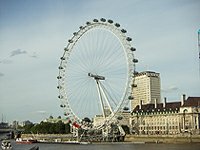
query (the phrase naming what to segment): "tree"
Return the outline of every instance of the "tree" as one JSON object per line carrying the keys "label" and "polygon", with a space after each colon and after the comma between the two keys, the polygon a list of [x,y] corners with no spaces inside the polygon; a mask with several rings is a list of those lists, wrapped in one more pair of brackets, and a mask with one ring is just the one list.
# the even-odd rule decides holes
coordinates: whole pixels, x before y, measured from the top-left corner
{"label": "tree", "polygon": [[28,125],[24,126],[24,133],[32,133],[37,134],[35,133],[48,134],[63,134],[70,133],[70,125],[69,123],[65,124],[60,120],[61,121],[56,122],[58,123],[43,122],[43,120],[40,124],[36,124]]}
{"label": "tree", "polygon": [[22,128],[24,128],[24,133],[31,133],[31,128],[33,128],[34,124],[29,124],[27,125],[26,125]]}
{"label": "tree", "polygon": [[63,122],[61,121],[57,121],[59,122],[55,123],[55,133],[57,133],[61,134],[65,132],[65,127]]}
{"label": "tree", "polygon": [[92,121],[87,117],[85,117],[82,121],[90,123]]}
{"label": "tree", "polygon": [[66,124],[65,125],[65,132],[66,134],[70,133],[70,124],[68,123]]}

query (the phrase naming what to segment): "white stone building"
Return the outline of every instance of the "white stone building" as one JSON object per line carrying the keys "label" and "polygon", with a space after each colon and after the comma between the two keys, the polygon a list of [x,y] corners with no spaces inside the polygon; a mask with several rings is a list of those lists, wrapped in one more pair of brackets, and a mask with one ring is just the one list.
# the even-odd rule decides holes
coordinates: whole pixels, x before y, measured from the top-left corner
{"label": "white stone building", "polygon": [[145,104],[145,105],[140,104],[132,111],[132,115],[130,119],[131,129],[132,133],[135,134],[175,134],[184,133],[186,132],[192,134],[199,134],[200,132],[200,97],[188,97],[186,101],[185,98],[185,94],[182,98],[181,102],[173,102],[167,103],[165,98],[164,103]]}

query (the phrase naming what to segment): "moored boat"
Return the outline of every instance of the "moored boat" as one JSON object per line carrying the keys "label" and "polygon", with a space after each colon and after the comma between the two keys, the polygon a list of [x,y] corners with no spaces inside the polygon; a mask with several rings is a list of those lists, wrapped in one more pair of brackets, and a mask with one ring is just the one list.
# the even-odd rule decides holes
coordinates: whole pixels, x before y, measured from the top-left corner
{"label": "moored boat", "polygon": [[35,139],[31,139],[33,138],[27,139],[17,138],[16,141],[16,143],[21,144],[28,144],[37,143],[37,140]]}
{"label": "moored boat", "polygon": [[39,143],[52,144],[71,144],[75,145],[78,144],[76,145],[81,144],[91,144],[91,142],[82,142],[84,141],[80,142],[75,140],[71,141],[72,140],[66,141],[62,141],[55,139],[55,141],[41,140],[36,141]]}

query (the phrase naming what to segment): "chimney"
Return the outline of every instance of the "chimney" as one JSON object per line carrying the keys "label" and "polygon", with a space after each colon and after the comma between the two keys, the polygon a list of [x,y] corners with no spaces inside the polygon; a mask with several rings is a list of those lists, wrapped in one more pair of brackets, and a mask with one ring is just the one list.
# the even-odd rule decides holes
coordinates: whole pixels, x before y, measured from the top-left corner
{"label": "chimney", "polygon": [[142,100],[140,100],[139,109],[142,109]]}
{"label": "chimney", "polygon": [[181,97],[181,106],[185,105],[184,104],[185,99],[186,101],[186,95],[184,93]]}
{"label": "chimney", "polygon": [[157,108],[157,99],[155,99],[155,108]]}
{"label": "chimney", "polygon": [[168,98],[164,97],[163,108],[165,108],[166,107],[167,99]]}

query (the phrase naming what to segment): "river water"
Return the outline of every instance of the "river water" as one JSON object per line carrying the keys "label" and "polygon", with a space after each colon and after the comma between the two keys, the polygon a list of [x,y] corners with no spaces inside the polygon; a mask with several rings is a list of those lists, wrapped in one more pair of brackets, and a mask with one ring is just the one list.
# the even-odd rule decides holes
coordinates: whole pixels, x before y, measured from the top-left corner
{"label": "river water", "polygon": [[13,150],[27,150],[34,146],[39,146],[39,150],[200,150],[200,143],[186,144],[142,144],[124,143],[118,143],[100,144],[93,144],[81,145],[63,144],[44,144],[40,143],[32,144],[16,144],[13,140],[11,143],[13,147]]}
{"label": "river water", "polygon": [[[13,150],[28,150],[33,147],[35,146],[39,146],[39,150],[200,150],[200,143],[196,143],[176,144],[154,144],[156,143],[148,144],[144,144],[126,143],[121,143],[95,144],[80,145],[66,144],[45,144],[41,143],[29,144],[18,144],[13,140],[11,140],[11,143],[13,147]],[[0,133],[0,139],[3,139],[3,137]],[[0,143],[1,145],[1,140]]]}

